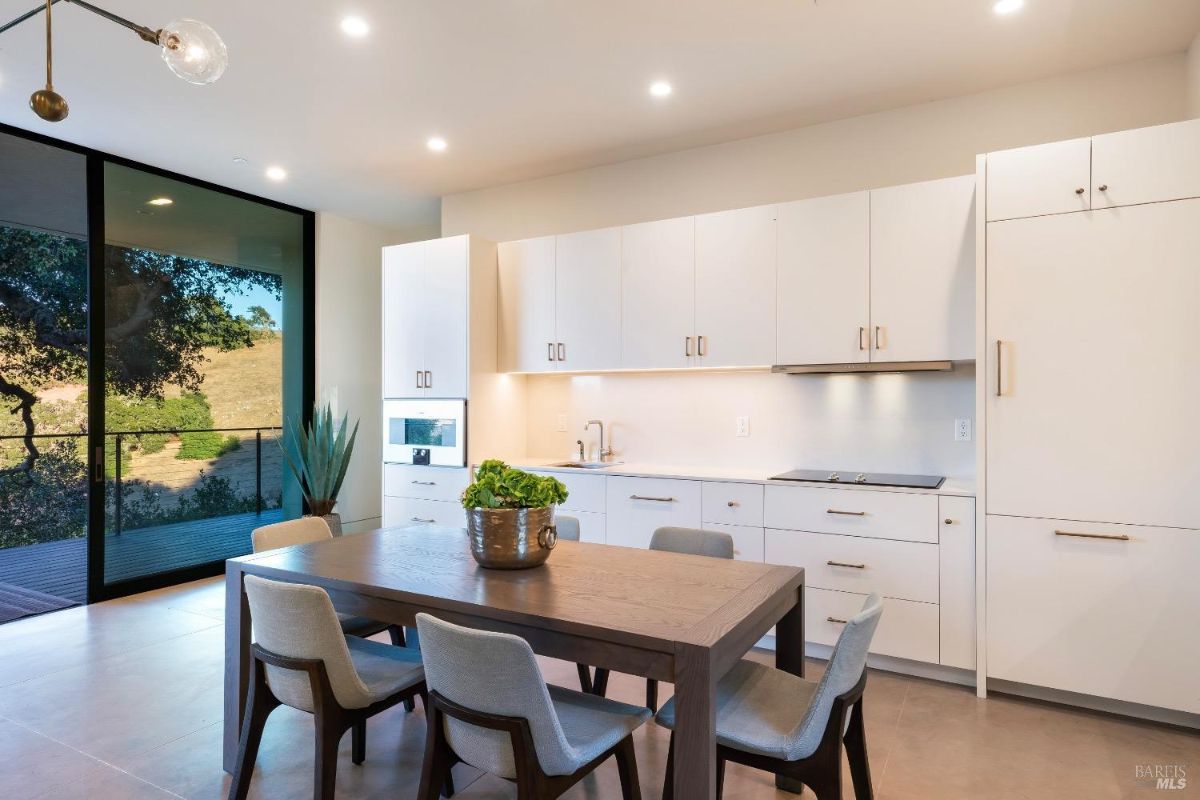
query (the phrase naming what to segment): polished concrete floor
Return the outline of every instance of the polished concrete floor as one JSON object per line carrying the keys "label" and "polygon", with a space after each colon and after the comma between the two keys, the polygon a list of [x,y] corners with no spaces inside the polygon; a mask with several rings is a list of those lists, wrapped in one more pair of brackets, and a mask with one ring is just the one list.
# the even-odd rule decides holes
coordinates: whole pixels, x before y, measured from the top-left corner
{"label": "polished concrete floor", "polygon": [[[67,610],[0,626],[0,798],[7,800],[222,798],[229,783],[220,766],[223,596],[219,581],[205,581],[98,605]],[[872,671],[866,695],[867,727],[873,778],[879,800],[991,799],[1104,800],[1111,798],[1200,798],[1200,737],[1195,733],[997,695],[980,701],[968,689]],[[415,796],[424,737],[424,716],[395,708],[371,721],[367,762],[357,768],[349,762],[349,737],[344,741],[338,779],[339,798],[403,798]],[[310,717],[281,708],[270,718],[250,797],[309,798],[312,769]],[[636,735],[644,798],[659,798],[667,744],[666,732],[649,724]],[[731,765],[724,795],[730,800],[796,798],[775,790],[768,775]],[[507,783],[460,766],[456,774],[462,800],[516,797]],[[607,764],[566,796],[573,798],[620,797],[615,765]],[[1136,777],[1138,766],[1182,766],[1188,786],[1166,791]],[[632,703],[644,696],[643,682],[614,674],[611,694]],[[571,686],[575,680],[574,665],[545,661],[549,680]]]}

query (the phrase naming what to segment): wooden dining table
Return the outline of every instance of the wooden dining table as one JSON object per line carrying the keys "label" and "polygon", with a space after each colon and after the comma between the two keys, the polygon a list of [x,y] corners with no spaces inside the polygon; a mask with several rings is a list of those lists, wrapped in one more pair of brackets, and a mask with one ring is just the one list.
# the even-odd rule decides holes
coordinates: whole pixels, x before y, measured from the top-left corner
{"label": "wooden dining table", "polygon": [[677,708],[675,778],[677,798],[716,798],[716,686],[719,679],[775,625],[776,667],[803,676],[803,569],[561,540],[544,566],[516,571],[483,569],[473,561],[464,529],[426,526],[379,530],[227,560],[226,567],[226,645],[223,768],[232,773],[248,685],[251,620],[242,577],[248,574],[326,588],[337,610],[410,627],[419,611],[474,628],[513,633],[525,639],[538,654],[674,683]]}

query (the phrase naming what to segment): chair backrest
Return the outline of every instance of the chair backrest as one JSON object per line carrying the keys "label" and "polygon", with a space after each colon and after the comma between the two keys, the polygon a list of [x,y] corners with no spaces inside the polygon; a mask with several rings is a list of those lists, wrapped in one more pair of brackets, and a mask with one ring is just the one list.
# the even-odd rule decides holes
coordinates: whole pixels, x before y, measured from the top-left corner
{"label": "chair backrest", "polygon": [[789,738],[786,748],[789,761],[804,758],[815,752],[829,723],[834,700],[854,687],[861,678],[866,667],[867,653],[882,612],[882,602],[878,594],[872,594],[866,600],[860,612],[847,622],[835,645],[824,673],[802,722]]}
{"label": "chair backrest", "polygon": [[332,533],[327,523],[321,517],[309,516],[263,526],[255,529],[251,533],[253,551],[256,553],[299,544],[305,544],[325,539],[332,538]]}
{"label": "chair backrest", "polygon": [[555,514],[555,522],[558,539],[569,541],[580,541],[580,524],[579,519],[575,517]]}
{"label": "chair backrest", "polygon": [[[509,634],[474,630],[449,623],[420,612],[416,617],[428,688],[454,703],[480,713],[522,718],[528,721],[540,767],[548,775],[571,774],[576,754],[567,740],[531,648],[523,638]],[[477,768],[505,778],[515,778],[516,770],[510,736],[505,732],[485,729],[452,719],[446,719],[446,737],[458,756]]]}
{"label": "chair backrest", "polygon": [[[337,616],[328,594],[319,587],[275,581],[247,574],[245,581],[256,643],[273,654],[293,659],[318,659],[323,661],[336,700],[343,708],[364,708],[372,702],[370,692],[356,671]],[[266,670],[270,689],[282,703],[306,711],[314,711],[310,680],[307,672],[282,668],[268,664]]]}
{"label": "chair backrest", "polygon": [[686,554],[699,555],[730,559],[734,558],[734,543],[732,537],[726,533],[689,528],[668,526],[659,528],[653,533],[649,549]]}

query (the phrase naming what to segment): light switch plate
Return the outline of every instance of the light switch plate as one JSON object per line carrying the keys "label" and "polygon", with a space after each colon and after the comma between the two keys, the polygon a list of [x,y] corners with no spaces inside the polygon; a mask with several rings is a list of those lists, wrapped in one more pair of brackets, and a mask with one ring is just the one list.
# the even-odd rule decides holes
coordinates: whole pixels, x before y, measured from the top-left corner
{"label": "light switch plate", "polygon": [[557,415],[556,430],[559,432],[567,432],[567,416],[564,412]]}
{"label": "light switch plate", "polygon": [[736,419],[736,436],[741,437],[748,437],[750,434],[750,424],[748,416],[738,416]]}
{"label": "light switch plate", "polygon": [[967,442],[972,440],[972,420],[969,418],[959,418],[955,420],[954,433],[954,440]]}

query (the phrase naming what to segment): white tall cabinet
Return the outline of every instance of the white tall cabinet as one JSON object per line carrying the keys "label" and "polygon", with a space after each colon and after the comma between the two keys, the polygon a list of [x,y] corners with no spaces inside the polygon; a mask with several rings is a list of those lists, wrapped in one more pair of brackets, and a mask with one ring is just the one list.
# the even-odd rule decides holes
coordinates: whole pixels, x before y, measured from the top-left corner
{"label": "white tall cabinet", "polygon": [[[986,156],[989,207],[985,249],[986,307],[983,373],[987,566],[987,676],[1174,710],[1200,712],[1200,689],[1195,670],[1200,660],[1199,583],[1192,578],[1200,564],[1200,426],[1195,416],[1200,374],[1192,365],[1200,323],[1194,307],[1200,295],[1200,124],[1195,122],[1096,137],[1087,149],[1075,142]],[[1057,154],[1077,157],[1090,152],[1087,211],[1016,188],[1024,184],[1057,193],[1037,171]],[[1000,196],[1000,212],[990,206]]]}
{"label": "white tall cabinet", "polygon": [[695,217],[683,217],[626,226],[621,231],[621,343],[620,366],[631,369],[675,368],[693,366],[695,361]]}

